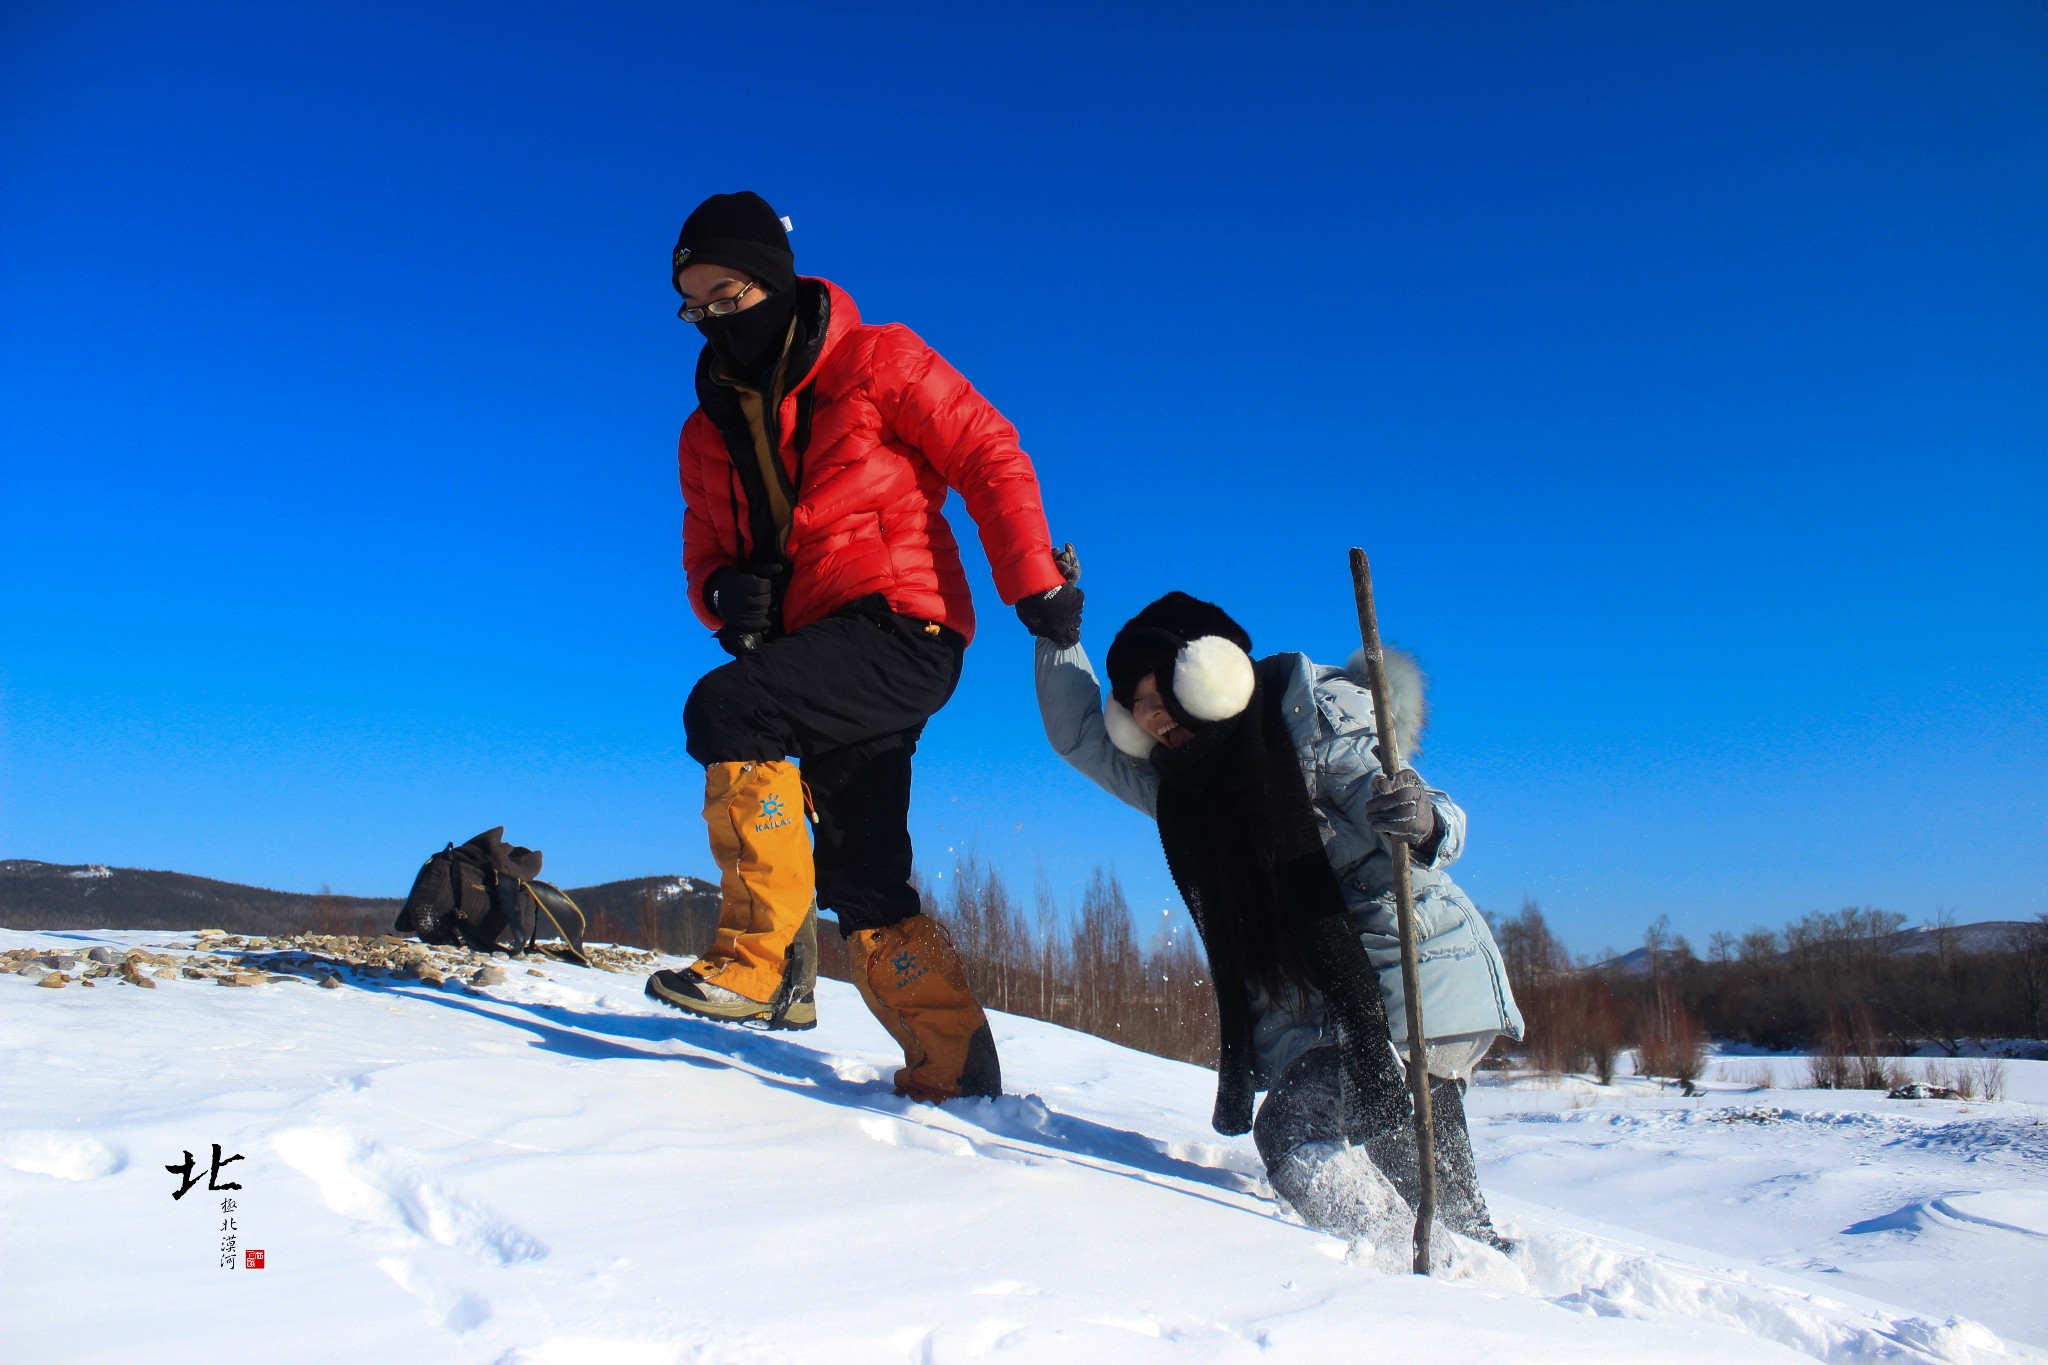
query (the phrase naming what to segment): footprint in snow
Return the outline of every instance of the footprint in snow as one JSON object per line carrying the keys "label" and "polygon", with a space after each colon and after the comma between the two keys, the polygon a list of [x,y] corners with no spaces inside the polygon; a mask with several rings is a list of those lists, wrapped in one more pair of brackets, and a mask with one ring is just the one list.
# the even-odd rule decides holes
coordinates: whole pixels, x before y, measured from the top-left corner
{"label": "footprint in snow", "polygon": [[51,1130],[22,1130],[0,1136],[0,1163],[14,1170],[69,1181],[86,1181],[117,1173],[127,1165],[125,1152],[92,1136]]}
{"label": "footprint in snow", "polygon": [[480,1297],[458,1286],[442,1282],[401,1257],[385,1257],[377,1262],[378,1266],[404,1290],[420,1300],[443,1326],[455,1333],[468,1332],[490,1318],[490,1307]]}
{"label": "footprint in snow", "polygon": [[274,1149],[284,1162],[314,1182],[328,1208],[365,1228],[396,1236],[401,1243],[429,1242],[458,1250],[477,1259],[503,1266],[545,1257],[546,1248],[491,1211],[448,1190],[432,1177],[371,1143],[363,1145],[339,1128],[292,1128],[272,1138]]}

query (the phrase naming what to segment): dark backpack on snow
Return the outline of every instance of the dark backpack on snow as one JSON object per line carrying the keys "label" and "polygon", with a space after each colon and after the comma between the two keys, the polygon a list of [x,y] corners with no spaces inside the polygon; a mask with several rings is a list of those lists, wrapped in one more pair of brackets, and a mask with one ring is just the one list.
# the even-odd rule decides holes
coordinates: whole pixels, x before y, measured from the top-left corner
{"label": "dark backpack on snow", "polygon": [[459,846],[451,844],[425,862],[393,927],[400,934],[413,934],[426,943],[465,946],[480,952],[502,951],[515,954],[530,951],[539,939],[561,938],[578,960],[588,962],[583,948],[587,924],[582,910],[561,889],[539,879],[542,852],[504,843],[502,825],[478,835]]}

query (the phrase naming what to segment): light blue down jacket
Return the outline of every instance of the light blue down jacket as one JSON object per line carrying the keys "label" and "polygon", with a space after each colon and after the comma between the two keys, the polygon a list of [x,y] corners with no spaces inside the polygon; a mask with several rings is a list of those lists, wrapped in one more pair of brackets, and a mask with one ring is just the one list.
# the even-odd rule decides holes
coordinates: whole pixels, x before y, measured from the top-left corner
{"label": "light blue down jacket", "polygon": [[[1371,694],[1344,671],[1296,655],[1282,702],[1325,848],[1368,956],[1375,966],[1394,1042],[1405,1045],[1407,1031],[1391,859],[1364,815],[1372,776],[1378,772]],[[1440,790],[1428,789],[1444,833],[1432,863],[1412,863],[1425,1038],[1433,1042],[1495,1033],[1521,1038],[1524,1023],[1510,993],[1498,947],[1475,906],[1443,870],[1463,852],[1466,814]],[[1061,649],[1041,639],[1036,647],[1036,683],[1043,724],[1051,745],[1069,764],[1114,796],[1155,818],[1158,776],[1151,764],[1116,749],[1105,730],[1100,684],[1081,645]],[[1254,1082],[1266,1089],[1291,1061],[1322,1035],[1325,1021],[1320,998],[1299,1004],[1267,998],[1252,988]]]}

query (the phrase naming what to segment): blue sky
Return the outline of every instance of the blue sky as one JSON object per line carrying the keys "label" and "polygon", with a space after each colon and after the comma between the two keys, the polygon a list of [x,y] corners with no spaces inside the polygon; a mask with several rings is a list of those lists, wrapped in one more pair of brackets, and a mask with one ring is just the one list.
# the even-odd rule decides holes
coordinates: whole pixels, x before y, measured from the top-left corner
{"label": "blue sky", "polygon": [[[1980,920],[2048,911],[2048,14],[2036,3],[1033,8],[980,18],[946,6],[122,5],[11,4],[0,43],[0,855],[162,867],[291,888],[398,895],[427,851],[502,822],[566,883],[710,868],[678,714],[691,681],[723,658],[683,603],[674,447],[698,342],[676,318],[665,267],[678,222],[705,193],[754,187],[794,219],[799,268],[845,285],[869,318],[913,325],[1016,421],[1041,473],[1054,533],[1082,551],[1093,642],[1168,587],[1223,601],[1267,650],[1338,660],[1356,645],[1344,552],[1372,553],[1385,631],[1430,671],[1436,715],[1420,766],[1472,816],[1460,882],[1497,912],[1535,896],[1574,949],[1633,944],[1656,914],[1695,938],[1853,903]],[[926,732],[913,823],[924,867],[977,848],[1028,898],[1039,879],[1070,904],[1096,862],[1114,866],[1146,916],[1173,902],[1151,828],[1063,768],[1044,746],[1029,692],[1029,643],[969,550],[982,624],[959,695]]]}

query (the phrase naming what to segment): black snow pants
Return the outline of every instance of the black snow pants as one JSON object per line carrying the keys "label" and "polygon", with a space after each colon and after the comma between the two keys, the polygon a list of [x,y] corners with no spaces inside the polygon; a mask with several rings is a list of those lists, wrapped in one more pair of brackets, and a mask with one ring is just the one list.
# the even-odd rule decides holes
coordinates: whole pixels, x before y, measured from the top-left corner
{"label": "black snow pants", "polygon": [[[1342,1082],[1341,1065],[1335,1045],[1318,1044],[1295,1058],[1269,1092],[1253,1126],[1256,1145],[1270,1174],[1279,1172],[1284,1156],[1305,1144],[1340,1141],[1359,1126],[1343,1113],[1347,1103],[1367,1109],[1379,1134],[1362,1144],[1374,1163],[1412,1209],[1420,1197],[1420,1167],[1413,1129],[1412,1102],[1405,1087],[1372,1096],[1346,1096]],[[1497,1240],[1477,1181],[1476,1164],[1463,1103],[1465,1081],[1431,1077],[1430,1088],[1436,1163],[1437,1220],[1453,1232],[1490,1243]]]}
{"label": "black snow pants", "polygon": [[819,905],[836,913],[842,934],[884,927],[919,913],[919,898],[911,885],[912,851],[908,827],[912,757],[925,723],[949,700],[960,678],[965,642],[956,631],[894,613],[879,594],[853,601],[833,615],[767,642],[704,675],[688,697],[684,715],[688,753],[702,764],[772,761],[796,756],[816,817],[814,852]]}

